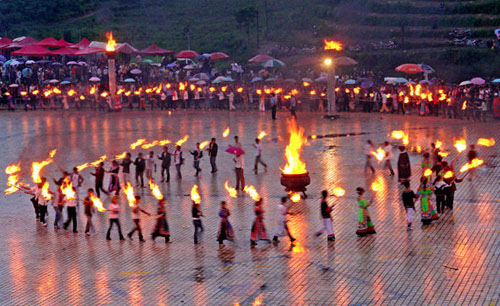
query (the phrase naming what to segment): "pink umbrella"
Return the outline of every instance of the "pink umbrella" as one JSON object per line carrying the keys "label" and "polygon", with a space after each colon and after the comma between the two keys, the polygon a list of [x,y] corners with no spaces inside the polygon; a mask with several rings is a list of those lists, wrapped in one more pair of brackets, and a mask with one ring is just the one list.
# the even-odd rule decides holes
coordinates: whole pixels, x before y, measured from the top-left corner
{"label": "pink umbrella", "polygon": [[212,60],[225,59],[230,57],[226,54],[222,52],[215,52],[211,54],[211,58]]}
{"label": "pink umbrella", "polygon": [[478,77],[471,79],[470,82],[475,85],[481,85],[485,84],[485,80],[479,77]]}
{"label": "pink umbrella", "polygon": [[232,146],[228,148],[227,147],[226,152],[234,155],[243,155],[245,154],[244,150],[238,147],[234,147]]}
{"label": "pink umbrella", "polygon": [[334,62],[336,66],[349,66],[356,65],[359,63],[353,59],[349,57],[339,57],[334,59]]}
{"label": "pink umbrella", "polygon": [[185,50],[181,51],[175,55],[175,58],[194,58],[199,55],[196,51],[190,50]]}
{"label": "pink umbrella", "polygon": [[269,60],[273,60],[274,58],[268,55],[264,54],[259,54],[250,59],[248,62],[257,63],[261,63],[265,62]]}
{"label": "pink umbrella", "polygon": [[93,54],[103,52],[105,52],[105,50],[100,48],[91,47],[87,47],[75,51],[74,54],[76,56]]}

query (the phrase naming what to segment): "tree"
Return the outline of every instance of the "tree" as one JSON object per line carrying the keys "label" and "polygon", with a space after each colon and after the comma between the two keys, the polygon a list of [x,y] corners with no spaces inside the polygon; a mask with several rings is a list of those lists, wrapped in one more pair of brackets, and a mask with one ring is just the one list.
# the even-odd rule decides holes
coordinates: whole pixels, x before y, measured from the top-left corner
{"label": "tree", "polygon": [[237,22],[240,29],[244,27],[247,35],[247,42],[249,46],[250,44],[250,30],[252,25],[255,24],[257,16],[258,16],[258,11],[252,6],[249,7],[240,9],[234,13],[234,16]]}

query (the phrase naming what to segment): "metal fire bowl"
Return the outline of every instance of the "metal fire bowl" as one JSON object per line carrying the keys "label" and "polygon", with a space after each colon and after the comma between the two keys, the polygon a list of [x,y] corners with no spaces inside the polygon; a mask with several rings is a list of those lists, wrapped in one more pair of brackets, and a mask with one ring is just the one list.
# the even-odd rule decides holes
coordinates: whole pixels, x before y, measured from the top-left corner
{"label": "metal fire bowl", "polygon": [[306,190],[306,186],[310,184],[310,177],[308,172],[304,172],[306,173],[296,174],[286,174],[282,173],[281,176],[281,185],[285,186],[286,188],[285,190],[288,192],[292,191],[293,192],[305,192]]}

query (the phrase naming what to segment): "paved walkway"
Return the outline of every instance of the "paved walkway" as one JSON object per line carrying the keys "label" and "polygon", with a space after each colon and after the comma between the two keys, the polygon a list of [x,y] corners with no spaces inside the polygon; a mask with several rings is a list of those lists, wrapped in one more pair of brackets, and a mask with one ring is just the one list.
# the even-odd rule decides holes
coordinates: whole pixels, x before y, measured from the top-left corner
{"label": "paved walkway", "polygon": [[[278,246],[263,244],[251,249],[249,243],[250,228],[253,218],[253,201],[244,194],[235,199],[229,197],[222,186],[227,178],[235,186],[231,157],[222,151],[237,133],[246,152],[246,180],[264,197],[265,219],[269,234],[273,233],[279,199],[285,192],[279,181],[280,169],[284,164],[283,153],[288,139],[286,121],[289,113],[279,113],[279,120],[271,123],[270,114],[213,112],[146,113],[98,114],[37,112],[0,114],[2,168],[21,159],[24,179],[29,182],[29,166],[32,161],[45,159],[49,150],[57,148],[56,162],[65,169],[95,159],[103,154],[113,155],[128,150],[128,145],[139,138],[176,140],[187,134],[191,136],[183,148],[193,149],[195,142],[217,137],[221,149],[218,160],[219,173],[211,175],[207,156],[202,161],[202,176],[195,179],[191,156],[187,153],[183,180],[160,185],[165,196],[173,243],[128,241],[120,242],[115,231],[111,242],[105,240],[108,213],[96,213],[96,234],[87,238],[83,233],[83,213],[79,213],[79,235],[36,224],[29,197],[23,194],[2,195],[0,222],[0,304],[13,305],[99,304],[192,305],[250,305],[259,300],[268,305],[497,305],[500,292],[500,220],[497,147],[479,149],[479,153],[488,165],[478,170],[481,177],[473,184],[467,181],[459,184],[454,212],[446,211],[437,222],[423,228],[417,221],[413,232],[407,232],[405,214],[400,198],[400,188],[395,180],[380,169],[374,176],[363,174],[363,144],[371,138],[378,146],[392,130],[403,129],[409,132],[411,145],[429,146],[430,142],[439,139],[454,157],[453,138],[465,138],[470,144],[480,137],[498,137],[499,123],[483,124],[443,119],[370,114],[349,114],[336,121],[328,121],[309,113],[299,114],[299,124],[305,128],[307,135],[331,135],[324,138],[312,139],[302,153],[313,182],[308,188],[309,198],[293,205],[289,225],[298,242],[291,248],[286,237]],[[359,239],[356,235],[356,186],[369,187],[374,180],[382,186],[380,191],[367,193],[375,202],[370,209],[377,231],[376,235]],[[346,189],[346,196],[334,201],[334,229],[338,241],[327,243],[326,237],[314,238],[314,232],[320,224],[319,193],[324,188],[331,190],[338,186]],[[202,245],[193,245],[189,192],[194,183],[200,185],[205,233]],[[220,250],[215,239],[217,231],[219,202],[224,199],[228,201],[237,241]],[[254,155],[253,140],[262,129],[269,134],[263,141],[263,158],[269,165],[268,171],[256,175],[251,171]],[[124,210],[120,216],[125,233],[131,229],[130,210],[122,199]],[[413,174],[412,188],[417,189],[420,157],[412,153]],[[154,212],[155,202],[147,189],[137,193],[144,196],[144,208]],[[88,169],[83,171],[85,181],[82,191],[94,185]],[[56,166],[49,165],[43,175],[60,177]],[[153,225],[153,219],[144,218],[144,231],[149,234]],[[222,131],[229,126],[231,130],[229,138],[222,138]],[[54,217],[53,209],[49,207],[51,225]],[[6,176],[2,172],[0,179],[5,183]],[[464,164],[464,155],[457,164]]]}

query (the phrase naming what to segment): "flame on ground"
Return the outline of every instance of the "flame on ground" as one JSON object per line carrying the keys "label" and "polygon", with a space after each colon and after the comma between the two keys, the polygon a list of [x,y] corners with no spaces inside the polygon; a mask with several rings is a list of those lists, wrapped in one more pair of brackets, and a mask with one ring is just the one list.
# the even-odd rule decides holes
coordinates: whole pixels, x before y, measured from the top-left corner
{"label": "flame on ground", "polygon": [[189,139],[189,135],[185,135],[182,139],[178,140],[175,144],[177,145],[175,146],[181,146]]}
{"label": "flame on ground", "polygon": [[461,173],[472,169],[480,166],[484,164],[484,161],[480,159],[476,158],[475,157],[472,161],[464,165],[460,170]]}
{"label": "flame on ground", "polygon": [[159,188],[159,186],[152,181],[150,179],[149,184],[149,186],[151,191],[153,195],[156,199],[161,200],[164,198]]}
{"label": "flame on ground", "polygon": [[492,138],[486,139],[488,138],[479,138],[477,142],[478,145],[483,146],[490,147],[494,145],[495,145],[495,140]]}
{"label": "flame on ground", "polygon": [[335,189],[334,187],[333,193],[335,196],[340,197],[344,196],[345,195],[345,191],[344,189],[340,187],[336,187]]}
{"label": "flame on ground", "polygon": [[291,196],[289,196],[291,201],[297,203],[295,202],[299,202],[301,200],[301,196],[300,193],[294,192],[289,195]]}
{"label": "flame on ground", "polygon": [[460,139],[456,141],[455,140],[454,146],[459,153],[460,153],[466,150],[467,146],[466,141],[464,139]]}
{"label": "flame on ground", "polygon": [[252,199],[256,201],[259,201],[261,198],[257,191],[256,191],[255,187],[251,185],[248,185],[244,187],[244,191],[248,194],[249,194]]}
{"label": "flame on ground", "polygon": [[194,203],[199,204],[201,203],[201,198],[198,191],[198,186],[195,184],[192,188],[190,193],[191,199]]}
{"label": "flame on ground", "polygon": [[138,139],[138,140],[130,145],[130,148],[133,150],[137,148],[139,146],[145,143],[146,141],[146,139]]}
{"label": "flame on ground", "polygon": [[285,150],[285,155],[287,162],[285,166],[281,171],[285,174],[299,174],[306,173],[306,166],[301,157],[302,147],[307,141],[304,135],[304,130],[302,127],[298,128],[295,120],[291,120],[287,122],[290,133],[290,137],[289,142]]}
{"label": "flame on ground", "polygon": [[230,197],[236,198],[237,196],[237,190],[234,188],[230,186],[229,187],[229,182],[227,179],[224,184],[225,190],[229,192]]}
{"label": "flame on ground", "polygon": [[230,130],[228,126],[223,132],[222,137],[223,135],[223,138],[229,137],[228,136],[230,132]]}
{"label": "flame on ground", "polygon": [[343,45],[339,42],[333,41],[329,41],[325,39],[324,42],[324,50],[331,50],[340,51],[343,49]]}
{"label": "flame on ground", "polygon": [[134,189],[130,182],[127,182],[127,183],[124,188],[124,191],[126,195],[130,207],[131,207],[135,206],[136,202],[134,191]]}
{"label": "flame on ground", "polygon": [[115,51],[116,46],[116,42],[113,38],[112,32],[109,32],[105,34],[108,39],[108,41],[105,49],[107,52],[111,52]]}

